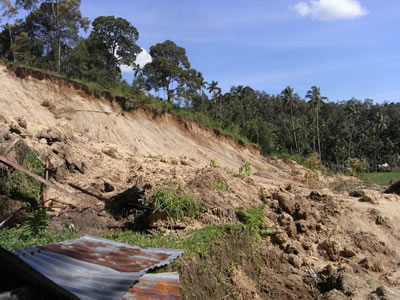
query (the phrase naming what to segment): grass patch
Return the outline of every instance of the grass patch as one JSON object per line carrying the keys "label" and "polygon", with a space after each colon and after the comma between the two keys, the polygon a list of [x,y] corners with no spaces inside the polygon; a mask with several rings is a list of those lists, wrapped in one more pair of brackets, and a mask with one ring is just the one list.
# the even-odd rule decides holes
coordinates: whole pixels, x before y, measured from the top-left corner
{"label": "grass patch", "polygon": [[179,237],[170,235],[168,236],[163,236],[160,234],[152,236],[139,232],[126,231],[110,234],[104,234],[103,237],[109,239],[118,241],[129,244],[133,244],[144,247],[161,248],[170,248],[183,249],[186,255],[203,253],[214,248],[221,239],[226,235],[235,232],[244,231],[241,225],[210,225],[200,229],[193,230],[190,236],[186,237]]}
{"label": "grass patch", "polygon": [[215,190],[223,192],[227,192],[228,188],[227,184],[215,180],[211,180],[208,184],[210,188],[214,189]]}
{"label": "grass patch", "polygon": [[400,178],[400,171],[396,171],[398,172],[384,172],[368,173],[364,173],[362,174],[365,179],[368,183],[375,184],[384,185],[388,185],[391,180]]}
{"label": "grass patch", "polygon": [[10,251],[14,251],[20,249],[28,248],[39,245],[43,245],[51,243],[60,242],[66,240],[75,238],[75,236],[67,231],[63,232],[59,232],[48,230],[44,230],[40,235],[26,234],[26,230],[24,226],[20,226],[22,227],[7,229],[9,228],[0,229],[0,246]]}
{"label": "grass patch", "polygon": [[327,169],[325,167],[321,162],[318,157],[318,154],[314,153],[313,153],[306,157],[298,155],[280,154],[279,153],[278,158],[282,159],[284,161],[290,159],[301,165],[307,169],[320,171],[324,173],[327,173]]}
{"label": "grass patch", "polygon": [[103,150],[101,151],[108,156],[109,156],[114,159],[118,159],[118,154],[117,156],[118,150],[116,148],[112,147],[111,148]]}
{"label": "grass patch", "polygon": [[249,230],[250,234],[255,236],[259,238],[263,236],[269,235],[275,232],[273,229],[270,229],[265,226],[265,222],[264,211],[265,205],[258,206],[253,206],[246,211],[242,208],[236,211],[236,215],[239,220],[244,226],[244,228]]}
{"label": "grass patch", "polygon": [[152,206],[154,209],[154,213],[166,213],[171,224],[172,224],[181,220],[186,216],[191,217],[198,217],[205,209],[204,205],[197,198],[192,195],[185,193],[183,189],[179,187],[177,188],[168,187],[164,187],[156,190],[152,197]]}

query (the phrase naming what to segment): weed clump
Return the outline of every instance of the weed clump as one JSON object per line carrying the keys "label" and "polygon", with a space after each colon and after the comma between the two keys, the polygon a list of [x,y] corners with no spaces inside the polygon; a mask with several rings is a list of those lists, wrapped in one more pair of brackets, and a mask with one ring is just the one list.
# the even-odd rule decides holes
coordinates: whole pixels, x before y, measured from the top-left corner
{"label": "weed clump", "polygon": [[152,199],[152,206],[154,209],[154,213],[160,212],[166,214],[171,224],[182,220],[185,216],[192,217],[198,217],[201,213],[205,211],[204,205],[196,198],[192,195],[185,193],[182,188],[178,187],[178,188],[165,187],[159,189],[153,194]]}
{"label": "weed clump", "polygon": [[266,228],[264,221],[265,221],[264,212],[265,205],[257,206],[253,206],[246,211],[242,208],[236,211],[236,215],[239,220],[245,228],[249,230],[250,234],[259,237],[272,234],[274,230]]}

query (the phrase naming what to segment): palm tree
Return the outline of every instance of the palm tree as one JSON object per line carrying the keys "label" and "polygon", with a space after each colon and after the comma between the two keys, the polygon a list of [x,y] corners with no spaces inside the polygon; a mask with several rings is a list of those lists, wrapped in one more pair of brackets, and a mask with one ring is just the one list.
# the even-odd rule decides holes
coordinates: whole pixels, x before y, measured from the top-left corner
{"label": "palm tree", "polygon": [[288,106],[290,109],[291,120],[292,126],[292,131],[294,139],[295,147],[296,151],[298,151],[298,149],[296,133],[294,122],[294,107],[296,104],[296,98],[295,98],[293,93],[294,89],[289,86],[288,85],[281,93],[281,94],[283,98],[285,106]]}
{"label": "palm tree", "polygon": [[212,99],[214,100],[215,108],[215,119],[217,119],[216,101],[219,96],[220,96],[221,92],[221,88],[219,87],[218,86],[218,81],[212,81],[212,82],[208,84],[208,89],[209,93],[212,93]]}
{"label": "palm tree", "polygon": [[349,141],[348,146],[348,157],[352,156],[351,155],[351,144],[352,138],[356,125],[355,125],[358,120],[360,119],[361,113],[357,106],[352,102],[350,102],[345,108],[345,114],[348,122],[352,125],[350,131]]}
{"label": "palm tree", "polygon": [[320,92],[320,88],[316,87],[317,86],[312,86],[310,90],[307,92],[306,97],[310,99],[309,104],[310,102],[313,113],[316,115],[316,126],[317,136],[318,146],[319,156],[321,160],[321,147],[320,142],[319,121],[319,113],[321,105],[324,102],[322,101],[327,99],[327,97],[321,96]]}

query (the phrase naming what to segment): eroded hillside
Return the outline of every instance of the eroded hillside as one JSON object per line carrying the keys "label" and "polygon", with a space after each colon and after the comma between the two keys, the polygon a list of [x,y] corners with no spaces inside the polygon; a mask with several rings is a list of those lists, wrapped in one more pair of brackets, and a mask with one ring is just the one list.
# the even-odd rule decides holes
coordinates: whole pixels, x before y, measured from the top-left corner
{"label": "eroded hillside", "polygon": [[[158,113],[146,107],[125,113],[115,100],[93,97],[62,80],[55,82],[51,77],[40,80],[24,75],[24,80],[0,65],[0,141],[5,147],[19,137],[53,166],[53,182],[76,196],[71,196],[49,188],[47,206],[52,216],[51,227],[59,230],[73,223],[77,234],[89,233],[100,234],[124,227],[133,222],[133,216],[116,218],[105,206],[105,199],[113,197],[135,185],[145,186],[149,196],[161,186],[177,186],[194,195],[204,204],[205,209],[195,218],[186,217],[171,229],[168,222],[161,218],[152,224],[149,232],[175,236],[189,236],[193,230],[214,224],[238,224],[237,209],[245,210],[255,206],[264,211],[266,227],[272,230],[265,237],[260,237],[252,244],[236,232],[224,243],[202,256],[184,257],[178,267],[182,282],[182,294],[184,298],[217,299],[309,299],[314,298],[339,299],[400,299],[399,251],[400,247],[400,197],[393,194],[383,194],[380,187],[366,185],[351,177],[325,175],[305,168],[292,161],[262,157],[256,147],[243,144],[234,139],[192,121],[188,121],[167,113]],[[250,163],[252,175],[238,174],[246,161]],[[110,192],[104,190],[104,180],[116,189]],[[76,186],[101,198],[79,192]]]}

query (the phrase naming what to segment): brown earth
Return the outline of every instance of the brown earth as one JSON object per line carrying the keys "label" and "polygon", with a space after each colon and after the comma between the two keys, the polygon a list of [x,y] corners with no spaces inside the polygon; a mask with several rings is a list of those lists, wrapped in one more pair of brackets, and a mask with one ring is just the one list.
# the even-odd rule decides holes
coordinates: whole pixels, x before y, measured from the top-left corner
{"label": "brown earth", "polygon": [[[49,159],[57,171],[54,175],[56,184],[77,196],[72,198],[50,188],[47,198],[71,203],[73,207],[50,200],[53,228],[62,228],[73,224],[78,233],[98,234],[113,227],[120,227],[124,220],[116,220],[105,210],[103,201],[76,191],[71,184],[107,198],[122,192],[134,184],[151,185],[150,194],[156,187],[172,183],[183,187],[200,198],[208,209],[197,219],[185,219],[180,232],[172,231],[161,223],[159,230],[166,234],[188,234],[192,230],[210,224],[226,224],[237,223],[235,210],[265,203],[266,224],[277,231],[271,237],[260,240],[255,249],[250,249],[249,245],[238,240],[222,245],[215,255],[219,258],[218,266],[227,270],[229,262],[234,262],[229,268],[230,276],[226,279],[234,289],[231,293],[217,284],[221,278],[213,280],[205,270],[209,258],[203,256],[202,261],[191,261],[181,266],[181,273],[193,272],[193,277],[182,279],[186,287],[197,285],[197,298],[240,299],[400,299],[400,250],[400,196],[392,194],[383,194],[380,187],[367,185],[352,177],[330,176],[306,169],[292,161],[261,156],[256,147],[244,145],[236,140],[193,122],[166,113],[158,114],[149,109],[138,109],[132,112],[123,112],[117,102],[109,97],[97,98],[80,89],[49,77],[23,73],[23,80],[0,65],[0,142],[6,145],[19,136],[40,154],[43,160]],[[239,175],[238,171],[245,161],[251,162],[252,176]],[[115,192],[105,193],[103,184],[105,180],[115,187]],[[222,183],[228,188],[225,192],[212,187],[215,182]],[[360,189],[364,196],[350,197],[349,191]],[[217,161],[218,168],[209,167],[212,157]],[[225,257],[230,250],[233,257]]]}

